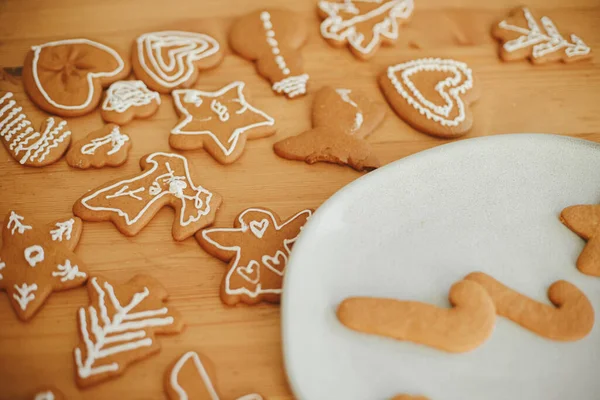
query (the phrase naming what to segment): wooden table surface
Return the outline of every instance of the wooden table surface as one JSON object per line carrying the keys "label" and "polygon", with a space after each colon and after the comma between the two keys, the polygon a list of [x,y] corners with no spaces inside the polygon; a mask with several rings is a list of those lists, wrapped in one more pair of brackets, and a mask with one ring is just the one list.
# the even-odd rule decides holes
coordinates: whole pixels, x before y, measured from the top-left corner
{"label": "wooden table surface", "polygon": [[[501,63],[497,57],[498,45],[489,34],[492,24],[522,0],[417,0],[412,22],[405,28],[396,46],[382,49],[370,62],[358,62],[347,50],[330,48],[319,35],[315,1],[247,0],[111,0],[100,2],[73,0],[0,0],[0,67],[20,67],[30,46],[58,39],[88,36],[127,51],[135,38],[144,32],[172,29],[206,32],[224,42],[233,19],[260,6],[280,6],[299,12],[309,25],[310,36],[303,52],[306,73],[310,73],[310,94],[323,85],[358,89],[383,102],[375,77],[389,65],[426,56],[452,57],[468,62],[479,78],[483,96],[474,107],[475,127],[465,138],[507,133],[530,132],[558,133],[600,142],[600,55],[594,60],[571,65],[555,64],[535,68],[529,62]],[[160,280],[170,293],[170,305],[181,311],[187,328],[177,336],[159,336],[162,352],[128,368],[122,377],[79,392],[74,383],[73,347],[77,344],[76,310],[89,302],[84,288],[53,294],[35,318],[28,323],[19,323],[5,295],[0,295],[0,399],[29,399],[36,387],[53,383],[71,399],[163,399],[163,371],[178,355],[188,350],[199,350],[211,358],[217,368],[218,386],[225,400],[256,391],[271,399],[292,399],[284,372],[281,345],[279,307],[271,305],[226,307],[219,300],[219,286],[227,265],[205,253],[193,238],[177,243],[171,237],[173,210],[166,208],[135,238],[126,238],[110,223],[87,223],[77,251],[92,272],[122,283],[138,273],[146,273]],[[251,206],[266,206],[286,217],[306,207],[316,208],[337,190],[362,175],[353,170],[329,164],[308,165],[278,158],[272,151],[273,142],[310,128],[311,95],[292,101],[273,95],[267,82],[257,75],[253,65],[228,51],[222,66],[201,75],[195,87],[213,90],[235,80],[244,80],[255,105],[276,118],[277,135],[248,143],[244,154],[234,165],[222,166],[201,150],[186,152],[196,182],[221,194],[225,200],[215,224],[226,227],[241,210]],[[153,151],[169,151],[168,134],[177,119],[169,97],[163,95],[163,105],[152,119],[134,121],[122,130],[132,136],[133,147],[127,162],[123,167],[82,171],[69,168],[64,160],[42,169],[22,167],[0,149],[0,215],[15,206],[47,222],[68,215],[76,198],[103,182],[139,171],[138,158]],[[600,54],[600,0],[529,0],[533,13],[549,15],[564,31],[574,31]],[[414,131],[390,110],[383,125],[368,138],[383,164],[447,142]],[[69,121],[75,141],[103,124],[98,111]],[[5,77],[0,88],[14,91],[18,99],[26,99],[20,81]],[[36,122],[44,115],[26,100],[25,109]]]}

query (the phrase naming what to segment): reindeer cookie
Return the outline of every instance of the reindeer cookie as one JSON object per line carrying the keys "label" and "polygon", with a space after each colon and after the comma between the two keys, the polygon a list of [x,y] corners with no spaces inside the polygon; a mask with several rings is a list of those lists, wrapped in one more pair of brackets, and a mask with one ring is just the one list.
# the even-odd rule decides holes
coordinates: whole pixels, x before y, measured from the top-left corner
{"label": "reindeer cookie", "polygon": [[577,261],[577,267],[583,274],[600,277],[600,205],[578,205],[564,209],[561,214],[560,219],[566,226],[582,238],[587,241],[587,244],[579,257]]}
{"label": "reindeer cookie", "polygon": [[262,9],[250,13],[238,19],[232,27],[229,38],[230,44],[233,50],[244,58],[255,62],[258,73],[271,82],[273,91],[291,98],[304,95],[309,77],[303,70],[301,56],[299,50],[307,39],[307,27],[301,16],[291,11],[274,9]]}
{"label": "reindeer cookie", "polygon": [[75,143],[67,153],[66,160],[70,166],[75,168],[86,169],[91,167],[96,168],[101,168],[105,166],[109,166],[113,167],[122,165],[127,160],[129,150],[131,146],[130,137],[126,134],[122,133],[119,126],[114,124],[108,124],[102,128],[91,133],[83,139]]}
{"label": "reindeer cookie", "polygon": [[153,115],[158,109],[161,102],[160,93],[149,90],[142,81],[119,81],[112,84],[108,89],[101,107],[101,115],[104,120],[108,122],[120,125],[125,125],[135,118],[147,118]]}
{"label": "reindeer cookie", "polygon": [[187,159],[177,154],[157,152],[143,157],[140,162],[142,173],[130,177],[109,182],[93,190],[78,200],[73,207],[74,213],[86,221],[112,221],[120,232],[128,236],[134,236],[144,228],[161,208],[168,205],[174,208],[176,212],[173,228],[173,237],[177,240],[183,240],[191,236],[198,230],[211,224],[221,203],[221,196],[193,183]]}
{"label": "reindeer cookie", "polygon": [[370,145],[363,139],[380,125],[384,118],[385,112],[383,106],[371,101],[359,92],[354,92],[349,89],[334,89],[330,87],[323,87],[315,96],[312,113],[313,129],[296,136],[290,137],[276,143],[273,148],[276,154],[283,158],[304,161],[310,164],[317,162],[327,162],[347,165],[359,171],[375,169],[380,166],[378,159],[372,153]]}

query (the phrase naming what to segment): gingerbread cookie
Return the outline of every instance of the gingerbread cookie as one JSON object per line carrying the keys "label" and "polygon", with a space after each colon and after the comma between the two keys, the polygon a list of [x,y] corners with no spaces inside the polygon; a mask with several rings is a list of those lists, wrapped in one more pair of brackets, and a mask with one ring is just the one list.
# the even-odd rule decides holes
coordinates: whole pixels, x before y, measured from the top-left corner
{"label": "gingerbread cookie", "polygon": [[249,304],[255,304],[264,301],[274,303],[279,303],[284,272],[291,249],[303,226],[312,214],[312,210],[303,210],[284,222],[273,212],[263,208],[251,208],[242,212],[235,221],[233,228],[213,228],[204,230],[200,233],[196,234],[196,238],[204,250],[225,262],[229,262],[228,271],[224,278],[221,288],[221,299],[225,304],[232,305],[242,302]]}
{"label": "gingerbread cookie", "polygon": [[465,63],[448,59],[424,58],[388,67],[385,73],[381,75],[379,80],[382,91],[395,112],[405,121],[415,128],[430,135],[445,138],[454,138],[465,134],[472,128],[473,118],[469,105],[479,97],[479,93],[475,86],[472,70]]}
{"label": "gingerbread cookie", "polygon": [[173,229],[173,237],[177,240],[183,240],[191,236],[198,230],[211,224],[221,203],[221,197],[217,194],[209,191],[201,186],[195,186],[190,175],[187,158],[177,154],[157,152],[143,157],[140,161],[142,173],[122,179],[111,181],[95,189],[78,200],[73,207],[74,213],[85,221],[112,221],[120,232],[128,236],[133,236],[140,232],[158,212],[161,208],[168,205],[175,209],[176,213]]}
{"label": "gingerbread cookie", "polygon": [[87,39],[71,39],[51,42],[33,47],[26,57],[23,68],[23,82],[25,90],[34,103],[47,112],[65,117],[73,117],[86,114],[94,110],[100,102],[102,93],[102,88],[129,75],[130,65],[117,51],[103,44]]}
{"label": "gingerbread cookie", "polygon": [[129,365],[159,351],[161,345],[153,338],[157,334],[173,334],[181,332],[184,325],[179,313],[164,304],[168,296],[166,290],[154,279],[145,275],[137,275],[125,284],[114,285],[104,278],[97,276],[90,278],[87,286],[90,304],[87,308],[82,307],[77,312],[80,343],[74,350],[74,358],[76,369],[76,382],[79,387],[87,387],[115,377],[122,374]]}
{"label": "gingerbread cookie", "polygon": [[382,44],[392,44],[399,38],[399,26],[407,22],[411,17],[414,7],[413,0],[337,0],[329,1],[323,0],[318,2],[319,14],[324,20],[320,26],[321,34],[332,46],[341,47],[347,43],[352,53],[361,60],[366,60],[372,57]]}
{"label": "gingerbread cookie", "polygon": [[135,118],[147,118],[155,114],[158,109],[161,102],[160,93],[149,90],[143,82],[139,81],[119,81],[112,84],[108,89],[101,107],[101,115],[104,120],[110,123],[115,123],[119,125],[125,125]]}
{"label": "gingerbread cookie", "polygon": [[232,49],[244,58],[255,62],[258,73],[271,82],[273,92],[283,94],[289,98],[305,95],[309,75],[303,72],[302,58],[299,50],[305,42],[308,35],[306,23],[299,15],[291,11],[274,9],[263,9],[254,11],[238,19],[234,24],[230,33],[229,39]]}
{"label": "gingerbread cookie", "polygon": [[[189,351],[183,355],[167,369],[164,379],[164,385],[167,396],[170,400],[184,400],[188,399],[197,400],[219,400],[220,397],[214,385],[214,367],[210,361],[205,357],[193,351]],[[263,398],[258,394],[249,394],[236,399],[239,400],[262,400]]]}
{"label": "gingerbread cookie", "polygon": [[114,124],[108,124],[102,128],[92,132],[83,139],[77,142],[71,147],[66,156],[66,161],[70,166],[75,168],[86,169],[91,167],[96,168],[101,168],[105,166],[115,167],[124,164],[127,159],[131,144],[129,136],[121,132],[119,126]]}
{"label": "gingerbread cookie", "polygon": [[568,35],[569,40],[565,39],[551,19],[545,16],[541,18],[541,26],[527,7],[520,7],[511,11],[508,17],[493,27],[492,35],[503,44],[500,49],[500,57],[505,61],[510,61],[528,59],[534,64],[541,64],[560,61],[568,63],[591,58],[591,50],[582,39],[574,34]]}
{"label": "gingerbread cookie", "polygon": [[18,105],[12,92],[6,92],[0,98],[0,135],[5,147],[11,156],[22,165],[40,167],[51,164],[59,160],[67,150],[71,141],[71,134],[66,121],[49,117],[41,124],[39,132],[35,130],[27,116],[22,112],[23,107]]}
{"label": "gingerbread cookie", "polygon": [[274,122],[273,118],[250,104],[245,97],[243,90],[245,86],[245,82],[234,82],[217,91],[213,92],[190,89],[176,90],[172,92],[176,110],[180,117],[179,123],[172,129],[169,141],[171,147],[181,150],[189,150],[203,148],[214,158],[221,163],[226,164],[233,163],[242,155],[246,140],[266,137],[275,133]]}
{"label": "gingerbread cookie", "polygon": [[315,96],[312,113],[313,129],[296,136],[287,138],[275,144],[273,148],[276,154],[283,158],[304,161],[310,164],[317,162],[327,162],[347,165],[359,171],[375,169],[380,166],[378,159],[372,152],[370,147],[364,138],[380,125],[385,115],[384,107],[373,102],[359,92],[353,92],[348,89],[334,89],[330,87],[323,87]]}
{"label": "gingerbread cookie", "polygon": [[66,290],[83,285],[87,279],[86,268],[82,260],[73,252],[79,241],[82,229],[82,221],[78,218],[63,219],[47,225],[40,224],[16,211],[10,211],[5,219],[2,234],[2,246],[0,250],[0,288],[6,291],[15,312],[21,320],[26,321],[32,318],[52,292]]}
{"label": "gingerbread cookie", "polygon": [[467,352],[481,346],[488,338],[494,329],[496,318],[494,303],[483,287],[469,280],[458,281],[450,288],[449,299],[452,308],[446,309],[419,302],[380,298],[360,297],[347,298],[338,307],[337,314],[339,321],[347,327],[355,331],[388,337],[404,341],[409,341],[453,353]]}
{"label": "gingerbread cookie", "polygon": [[65,400],[64,394],[59,390],[54,387],[46,387],[37,390],[34,396],[33,400]]}
{"label": "gingerbread cookie", "polygon": [[210,36],[202,33],[178,31],[163,31],[143,34],[137,38],[134,44],[132,60],[133,68],[136,77],[141,80],[150,88],[161,93],[169,93],[176,88],[186,88],[192,86],[197,80],[199,71],[215,67],[223,60],[224,55],[217,40]]}
{"label": "gingerbread cookie", "polygon": [[476,272],[468,275],[464,280],[475,281],[486,290],[493,301],[498,315],[503,316],[531,331],[546,338],[559,341],[574,341],[579,340],[586,336],[593,328],[595,316],[594,309],[584,293],[575,286],[563,280],[553,283],[548,290],[548,297],[553,306],[535,301],[504,285],[487,274],[480,272]]}
{"label": "gingerbread cookie", "polygon": [[560,218],[563,224],[564,224],[583,239],[587,241],[587,244],[577,260],[577,267],[583,274],[600,277],[600,205],[579,205],[566,208],[562,212]]}

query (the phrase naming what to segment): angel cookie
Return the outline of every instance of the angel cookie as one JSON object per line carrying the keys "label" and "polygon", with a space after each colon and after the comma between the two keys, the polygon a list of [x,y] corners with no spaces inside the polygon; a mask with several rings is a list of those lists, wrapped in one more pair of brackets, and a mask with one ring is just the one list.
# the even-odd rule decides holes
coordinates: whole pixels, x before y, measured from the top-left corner
{"label": "angel cookie", "polygon": [[7,215],[4,221],[2,233],[2,246],[0,250],[0,288],[6,292],[17,315],[21,320],[26,321],[33,317],[53,291],[61,291],[83,285],[87,279],[86,267],[82,260],[73,252],[79,241],[82,229],[82,221],[78,218],[63,219],[47,225],[39,224],[25,214],[12,210]]}
{"label": "angel cookie", "polygon": [[275,133],[274,119],[248,102],[244,93],[245,82],[234,82],[214,92],[191,89],[174,90],[172,94],[177,112],[180,116],[180,121],[172,130],[169,139],[171,147],[181,150],[189,150],[203,148],[214,158],[221,163],[226,164],[233,163],[242,155],[246,140],[269,136]]}
{"label": "angel cookie", "polygon": [[102,88],[129,75],[130,65],[117,51],[103,44],[87,39],[69,39],[46,43],[33,47],[26,57],[23,68],[23,82],[25,90],[33,102],[42,109],[50,113],[65,117],[73,117],[87,114],[96,108],[100,102],[102,94]]}
{"label": "angel cookie", "polygon": [[308,34],[306,24],[299,15],[291,11],[274,9],[264,9],[252,12],[238,19],[234,24],[230,33],[230,44],[233,50],[244,58],[255,62],[258,73],[271,82],[272,90],[278,94],[285,94],[289,99],[306,94],[306,87],[309,76],[303,71],[301,54],[299,50],[307,39]]}
{"label": "angel cookie", "polygon": [[414,8],[414,0],[323,0],[318,2],[319,14],[324,20],[321,24],[321,34],[332,46],[341,47],[347,43],[352,53],[358,58],[364,60],[371,58],[382,44],[392,44],[399,38],[399,25],[407,22],[411,16]]}
{"label": "angel cookie", "polygon": [[83,139],[75,143],[67,153],[66,160],[70,166],[75,168],[86,169],[91,167],[96,168],[101,168],[105,166],[109,166],[113,167],[122,165],[127,159],[129,150],[131,146],[130,137],[126,134],[122,133],[119,126],[114,124],[108,124],[102,128],[92,132]]}
{"label": "angel cookie", "polygon": [[229,263],[228,270],[222,283],[221,290],[221,299],[225,304],[234,305],[240,302],[248,304],[254,304],[264,301],[274,303],[279,303],[282,290],[282,282],[291,247],[300,233],[301,229],[312,214],[312,210],[304,210],[295,215],[284,222],[272,211],[262,208],[251,208],[242,212],[235,221],[233,228],[213,228],[204,230],[196,234],[196,238],[203,249],[215,257]]}
{"label": "angel cookie", "polygon": [[561,214],[560,219],[566,226],[583,239],[588,242],[579,257],[577,261],[577,267],[583,274],[600,277],[600,205],[578,205],[564,209]]}
{"label": "angel cookie", "polygon": [[101,115],[104,120],[108,122],[120,125],[125,125],[135,118],[147,118],[151,116],[158,110],[161,100],[159,93],[148,89],[143,81],[119,81],[112,84],[108,89],[101,107]]}
{"label": "angel cookie", "polygon": [[221,196],[193,183],[187,159],[177,154],[156,152],[140,159],[141,173],[130,177],[109,182],[93,190],[78,200],[73,207],[74,213],[86,221],[112,221],[120,232],[128,236],[133,236],[140,232],[158,212],[161,208],[168,205],[175,209],[176,213],[173,225],[173,238],[180,241],[192,236],[196,231],[211,224],[221,203]]}
{"label": "angel cookie", "polygon": [[561,61],[567,63],[583,60],[591,57],[591,50],[581,38],[574,34],[563,36],[550,18],[544,16],[540,19],[541,26],[527,7],[520,7],[511,11],[508,17],[493,27],[492,34],[501,43],[500,56],[503,60],[508,61],[528,59],[534,64],[540,64]]}
{"label": "angel cookie", "polygon": [[349,89],[334,89],[330,87],[323,87],[315,96],[312,113],[313,129],[296,136],[290,137],[274,144],[274,152],[282,158],[305,161],[310,164],[320,161],[347,165],[359,171],[375,169],[381,165],[376,156],[372,154],[370,145],[363,139],[382,123],[385,113],[383,106],[371,101],[359,92],[354,92]]}
{"label": "angel cookie", "polygon": [[454,138],[464,135],[471,129],[473,121],[470,104],[478,99],[479,93],[476,87],[472,70],[465,63],[449,59],[425,58],[389,66],[385,73],[381,75],[379,81],[382,91],[395,112],[405,121],[416,129],[433,136],[445,138]]}
{"label": "angel cookie", "polygon": [[132,61],[134,72],[137,78],[141,80],[150,88],[161,93],[169,93],[176,88],[186,88],[192,86],[197,80],[199,71],[215,67],[221,63],[224,55],[217,40],[210,36],[202,33],[179,31],[163,31],[146,33],[138,37],[134,43]]}

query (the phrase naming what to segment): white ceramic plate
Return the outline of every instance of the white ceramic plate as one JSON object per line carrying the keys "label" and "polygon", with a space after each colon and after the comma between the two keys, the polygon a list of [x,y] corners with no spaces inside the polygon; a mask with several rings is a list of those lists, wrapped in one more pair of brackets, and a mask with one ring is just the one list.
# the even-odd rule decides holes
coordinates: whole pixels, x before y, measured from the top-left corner
{"label": "white ceramic plate", "polygon": [[[600,398],[600,279],[580,274],[574,264],[585,242],[560,223],[558,216],[567,205],[600,203],[600,144],[557,136],[523,134],[496,136],[461,141],[416,154],[358,179],[328,200],[310,220],[296,244],[286,272],[282,309],[285,364],[294,393],[301,400],[384,400],[401,393],[426,395],[432,400],[566,400],[596,400]],[[483,271],[528,296],[547,303],[546,290],[556,280],[565,279],[584,291],[596,309],[596,325],[585,339],[568,343],[546,340],[501,317],[486,344],[466,354],[449,354],[419,345],[354,332],[339,324],[334,313],[338,303],[348,296],[372,296],[416,300],[448,307],[447,294],[451,285],[472,271]]]}

